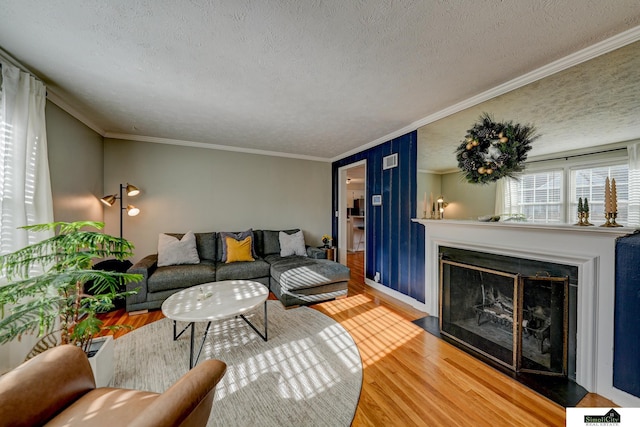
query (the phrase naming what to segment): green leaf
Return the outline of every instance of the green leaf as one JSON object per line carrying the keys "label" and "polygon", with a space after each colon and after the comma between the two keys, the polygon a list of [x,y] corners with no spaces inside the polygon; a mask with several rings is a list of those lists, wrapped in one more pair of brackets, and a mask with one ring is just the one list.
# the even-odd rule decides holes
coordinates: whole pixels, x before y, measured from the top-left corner
{"label": "green leaf", "polygon": [[[111,308],[115,299],[132,295],[138,291],[118,292],[121,286],[142,280],[142,275],[95,270],[90,267],[95,260],[112,257],[122,260],[133,255],[134,246],[128,241],[99,232],[86,229],[91,228],[99,230],[103,228],[104,223],[92,221],[58,222],[21,227],[30,231],[55,231],[54,236],[9,254],[0,256],[0,273],[8,278],[9,284],[0,288],[0,344],[18,338],[25,334],[43,335],[50,332],[57,319],[61,318],[62,334],[71,338],[72,343],[88,344],[93,336],[101,331],[102,323],[95,316],[96,312]],[[83,294],[85,283],[89,284],[94,295]]]}

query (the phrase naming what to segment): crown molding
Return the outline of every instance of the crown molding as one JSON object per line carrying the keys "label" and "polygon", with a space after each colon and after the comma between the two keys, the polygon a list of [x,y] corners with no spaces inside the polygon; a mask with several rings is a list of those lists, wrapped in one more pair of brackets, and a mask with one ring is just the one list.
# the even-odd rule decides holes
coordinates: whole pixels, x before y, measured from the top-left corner
{"label": "crown molding", "polygon": [[105,137],[106,131],[86,116],[70,105],[61,98],[55,91],[48,87],[47,88],[47,99],[75,118],[100,135],[100,136]]}
{"label": "crown molding", "polygon": [[418,169],[418,172],[423,173],[435,175],[443,175],[453,173],[460,172],[460,170],[456,168],[452,169],[450,169],[439,171],[430,170],[422,169]]}
{"label": "crown molding", "polygon": [[564,70],[640,40],[640,25],[562,58],[500,85],[437,112],[412,123],[396,131],[333,158],[333,162],[363,151],[418,129],[423,126],[491,99]]}
{"label": "crown molding", "polygon": [[322,162],[331,162],[331,159],[319,157],[271,151],[236,147],[223,145],[183,140],[172,139],[155,137],[140,135],[107,132],[103,136],[106,138],[155,143],[187,147],[200,148],[236,152],[268,156],[289,158]]}

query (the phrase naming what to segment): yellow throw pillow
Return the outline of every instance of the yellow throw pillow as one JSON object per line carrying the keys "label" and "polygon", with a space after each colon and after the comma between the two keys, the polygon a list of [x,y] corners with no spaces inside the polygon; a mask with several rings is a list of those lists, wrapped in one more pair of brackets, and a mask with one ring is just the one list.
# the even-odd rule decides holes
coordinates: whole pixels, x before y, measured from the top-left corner
{"label": "yellow throw pillow", "polygon": [[226,263],[229,263],[241,261],[256,261],[252,256],[251,250],[252,244],[252,239],[250,236],[240,241],[235,239],[231,237],[226,237],[227,254],[227,258]]}

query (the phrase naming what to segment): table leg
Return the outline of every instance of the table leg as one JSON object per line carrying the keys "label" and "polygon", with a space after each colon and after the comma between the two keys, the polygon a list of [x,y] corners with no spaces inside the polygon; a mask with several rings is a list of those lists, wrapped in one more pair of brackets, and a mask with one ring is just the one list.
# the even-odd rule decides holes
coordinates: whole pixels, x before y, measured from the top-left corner
{"label": "table leg", "polygon": [[190,322],[178,335],[177,332],[177,323],[174,319],[173,324],[173,340],[176,341],[189,327],[193,325],[193,322]]}
{"label": "table leg", "polygon": [[190,364],[189,369],[193,368],[197,362],[199,358],[207,336],[210,328],[211,322],[208,322],[199,348],[197,356],[193,360],[194,340],[194,323],[192,322],[191,340],[190,349]]}
{"label": "table leg", "polygon": [[265,301],[264,304],[264,333],[260,332],[245,316],[241,314],[240,316],[259,336],[265,341],[269,340],[268,339],[268,327],[267,306],[267,301]]}
{"label": "table leg", "polygon": [[173,340],[176,341],[187,329],[191,328],[190,344],[189,359],[189,369],[193,368],[197,362],[199,358],[207,336],[210,328],[211,322],[208,322],[206,329],[203,335],[202,341],[199,348],[197,355],[194,360],[194,350],[195,328],[195,322],[191,322],[187,324],[183,330],[179,333],[177,333],[177,326],[176,321],[173,321]]}

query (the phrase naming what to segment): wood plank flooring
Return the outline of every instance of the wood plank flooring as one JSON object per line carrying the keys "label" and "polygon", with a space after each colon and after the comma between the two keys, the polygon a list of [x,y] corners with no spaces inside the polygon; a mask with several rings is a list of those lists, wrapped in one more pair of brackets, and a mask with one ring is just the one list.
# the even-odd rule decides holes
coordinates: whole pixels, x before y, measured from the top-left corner
{"label": "wood plank flooring", "polygon": [[[348,255],[348,264],[352,272],[348,297],[311,306],[340,322],[351,334],[358,346],[363,366],[363,386],[352,426],[565,426],[565,412],[563,408],[436,337],[410,322],[426,314],[372,289],[364,283],[363,251]],[[131,317],[122,309],[101,316],[106,324],[129,324],[136,328],[164,317],[159,310]],[[613,402],[594,394],[588,394],[579,406],[613,407]],[[116,333],[116,338],[129,331],[124,330]]]}

